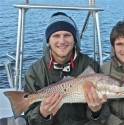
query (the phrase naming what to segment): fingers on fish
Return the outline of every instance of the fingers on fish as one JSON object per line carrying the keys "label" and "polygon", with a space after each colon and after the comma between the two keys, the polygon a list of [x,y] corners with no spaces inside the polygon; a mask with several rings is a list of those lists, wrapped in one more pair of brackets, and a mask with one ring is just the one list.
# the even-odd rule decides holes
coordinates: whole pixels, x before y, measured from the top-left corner
{"label": "fingers on fish", "polygon": [[92,86],[93,87],[96,88],[91,81],[88,80],[84,82],[82,88],[83,86],[83,91],[87,93],[90,91],[91,91]]}

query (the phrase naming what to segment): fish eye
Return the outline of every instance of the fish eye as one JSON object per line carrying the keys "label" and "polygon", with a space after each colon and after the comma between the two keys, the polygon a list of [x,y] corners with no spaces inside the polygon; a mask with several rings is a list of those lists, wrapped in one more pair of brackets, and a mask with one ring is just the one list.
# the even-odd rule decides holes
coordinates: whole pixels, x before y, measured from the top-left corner
{"label": "fish eye", "polygon": [[30,95],[26,94],[25,93],[24,98],[28,98],[28,96]]}

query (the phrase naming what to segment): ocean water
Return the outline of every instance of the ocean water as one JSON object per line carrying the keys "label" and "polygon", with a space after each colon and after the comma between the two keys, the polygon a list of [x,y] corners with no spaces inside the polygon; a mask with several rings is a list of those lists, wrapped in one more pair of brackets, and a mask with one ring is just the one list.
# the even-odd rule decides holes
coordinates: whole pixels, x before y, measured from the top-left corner
{"label": "ocean water", "polygon": [[[80,33],[80,30],[81,32],[85,20],[87,15],[87,11],[64,10],[58,10],[42,9],[44,10],[36,9],[31,9],[26,12],[25,32],[24,43],[24,64],[23,70],[24,68],[23,74],[28,69],[31,64],[43,55],[43,37],[45,29],[51,15],[55,12],[60,11],[65,12],[73,18],[77,25]],[[26,0],[6,0],[2,1],[2,0],[0,2],[0,88],[3,88],[8,87],[8,81],[6,72],[4,64],[9,61],[12,62],[12,67],[14,67],[14,60],[7,56],[8,53],[14,56],[15,56],[16,46],[17,33],[18,19],[18,9],[13,7],[13,4],[22,3],[26,2],[24,1]],[[100,29],[102,45],[103,56],[110,53],[110,46],[109,37],[111,30],[112,27],[119,21],[124,20],[124,1],[122,0],[95,0],[95,5],[101,8],[105,11],[100,11],[99,14]],[[92,16],[91,16],[87,26],[87,28],[83,35],[83,37],[81,40],[81,51],[88,54],[88,55],[92,56],[93,48],[93,41],[92,20]],[[89,0],[37,0],[29,0],[30,3],[35,4],[42,4],[59,5],[88,6],[88,4]]]}

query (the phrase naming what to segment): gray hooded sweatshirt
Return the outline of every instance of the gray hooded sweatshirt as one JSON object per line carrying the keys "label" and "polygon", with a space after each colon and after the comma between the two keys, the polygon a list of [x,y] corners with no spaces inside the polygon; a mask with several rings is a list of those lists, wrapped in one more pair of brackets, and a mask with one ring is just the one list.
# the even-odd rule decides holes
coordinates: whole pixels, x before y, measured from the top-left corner
{"label": "gray hooded sweatshirt", "polygon": [[[110,75],[118,79],[123,81],[124,83],[124,67],[118,60],[116,56],[113,47],[111,50],[111,57],[110,61],[101,66],[101,68],[102,72],[108,75]],[[109,120],[108,118],[109,125],[118,125],[123,122],[124,122],[124,99],[113,99],[115,100],[111,100],[110,103],[110,107],[112,114],[113,114],[115,115],[110,115]]]}

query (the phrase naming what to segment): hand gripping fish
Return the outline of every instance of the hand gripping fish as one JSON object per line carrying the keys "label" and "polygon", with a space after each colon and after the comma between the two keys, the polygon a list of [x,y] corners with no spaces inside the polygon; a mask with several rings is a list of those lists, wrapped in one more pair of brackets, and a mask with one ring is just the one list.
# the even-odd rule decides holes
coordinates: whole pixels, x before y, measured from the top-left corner
{"label": "hand gripping fish", "polygon": [[[99,98],[102,98],[102,94],[106,94],[108,99],[119,98],[124,98],[124,87],[121,87],[122,83],[118,80],[110,76],[102,74],[96,74],[89,66],[82,74],[75,78],[69,77],[68,77],[65,79],[56,83],[46,87],[40,90],[35,93],[29,93],[21,91],[7,91],[3,93],[9,98],[12,108],[15,117],[16,117],[20,116],[29,106],[35,102],[40,101],[42,101],[52,94],[54,94],[58,92],[64,95],[64,96],[62,99],[61,104],[66,103],[85,103],[86,101],[84,95],[84,91],[85,91],[91,87],[93,86],[95,87],[98,94]],[[88,82],[85,81],[89,81],[90,84],[84,84]]]}

